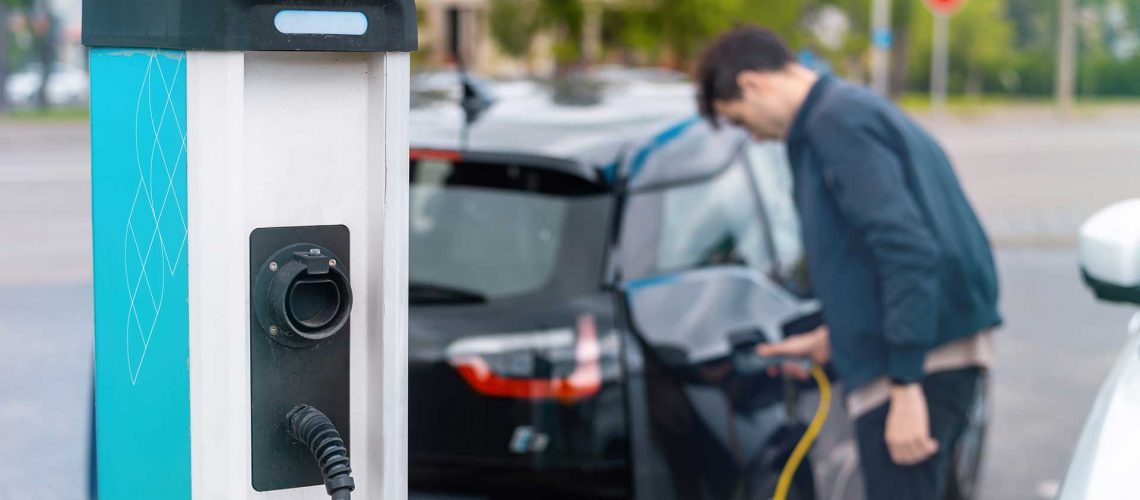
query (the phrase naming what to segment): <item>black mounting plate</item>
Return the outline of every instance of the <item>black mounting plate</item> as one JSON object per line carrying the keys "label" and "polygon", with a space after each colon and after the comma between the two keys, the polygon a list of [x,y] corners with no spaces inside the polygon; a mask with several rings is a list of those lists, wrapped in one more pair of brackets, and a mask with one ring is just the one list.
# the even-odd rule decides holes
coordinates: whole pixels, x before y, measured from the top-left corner
{"label": "black mounting plate", "polygon": [[271,491],[324,484],[323,479],[315,460],[308,449],[288,436],[286,428],[286,414],[299,404],[308,404],[324,412],[337,427],[351,453],[349,420],[350,362],[350,322],[332,337],[306,348],[291,348],[273,340],[257,318],[253,298],[259,272],[270,263],[271,257],[283,248],[299,243],[317,245],[328,249],[336,255],[342,270],[350,276],[350,233],[346,226],[310,226],[257,229],[250,234],[250,336],[252,487],[258,491]]}

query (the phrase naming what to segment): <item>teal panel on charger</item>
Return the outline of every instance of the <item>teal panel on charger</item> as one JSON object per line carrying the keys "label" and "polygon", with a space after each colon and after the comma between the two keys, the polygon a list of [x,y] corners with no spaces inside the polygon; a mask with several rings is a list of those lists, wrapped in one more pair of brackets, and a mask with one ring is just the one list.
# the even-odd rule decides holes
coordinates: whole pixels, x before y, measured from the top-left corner
{"label": "teal panel on charger", "polygon": [[190,431],[186,149],[186,52],[143,49],[92,48],[90,52],[91,98],[96,401],[98,484],[100,500],[185,499],[191,498]]}

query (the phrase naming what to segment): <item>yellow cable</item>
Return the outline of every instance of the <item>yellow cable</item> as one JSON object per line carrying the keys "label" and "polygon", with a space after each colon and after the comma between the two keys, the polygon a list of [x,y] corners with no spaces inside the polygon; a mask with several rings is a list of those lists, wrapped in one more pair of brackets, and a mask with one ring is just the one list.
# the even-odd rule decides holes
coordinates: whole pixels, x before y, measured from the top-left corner
{"label": "yellow cable", "polygon": [[818,385],[820,396],[820,401],[814,416],[803,436],[797,444],[782,471],[778,481],[773,500],[786,500],[794,475],[814,442],[818,436],[827,417],[830,408],[831,388],[826,374],[820,366],[813,366],[810,373]]}

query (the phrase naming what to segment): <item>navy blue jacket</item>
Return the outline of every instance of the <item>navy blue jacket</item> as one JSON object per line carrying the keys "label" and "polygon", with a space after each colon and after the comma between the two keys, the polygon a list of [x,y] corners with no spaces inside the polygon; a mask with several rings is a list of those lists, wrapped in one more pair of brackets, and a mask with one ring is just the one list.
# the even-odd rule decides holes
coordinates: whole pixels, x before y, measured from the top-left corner
{"label": "navy blue jacket", "polygon": [[869,91],[831,76],[822,76],[797,114],[787,139],[794,177],[795,201],[802,218],[806,258],[814,292],[823,305],[823,316],[829,326],[834,366],[849,388],[855,389],[882,375],[908,380],[921,380],[926,353],[932,348],[999,325],[997,278],[989,241],[962,190],[945,153],[930,136],[896,107]]}

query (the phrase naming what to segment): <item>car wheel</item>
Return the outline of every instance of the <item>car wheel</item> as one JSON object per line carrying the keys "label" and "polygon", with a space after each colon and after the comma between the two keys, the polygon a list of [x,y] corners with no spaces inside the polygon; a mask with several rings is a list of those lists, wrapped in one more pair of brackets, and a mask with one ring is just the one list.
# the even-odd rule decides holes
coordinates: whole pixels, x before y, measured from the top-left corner
{"label": "car wheel", "polygon": [[972,500],[976,495],[981,463],[983,459],[990,407],[988,375],[983,373],[977,380],[974,402],[969,410],[967,423],[958,443],[948,467],[946,500]]}

